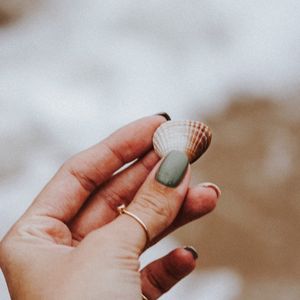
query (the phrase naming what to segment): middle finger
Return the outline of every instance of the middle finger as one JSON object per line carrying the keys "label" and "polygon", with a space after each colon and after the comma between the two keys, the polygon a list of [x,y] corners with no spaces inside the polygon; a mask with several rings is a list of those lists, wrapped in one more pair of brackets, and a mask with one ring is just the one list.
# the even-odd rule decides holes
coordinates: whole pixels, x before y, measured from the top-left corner
{"label": "middle finger", "polygon": [[[118,215],[117,208],[120,204],[128,205],[148,175],[159,159],[153,150],[148,153],[148,154],[125,170],[116,175],[96,192],[87,202],[76,217],[72,221],[69,225],[74,239],[78,242],[84,238],[90,232],[101,227],[115,219]],[[177,216],[170,226],[159,235],[153,242],[154,243],[179,227],[208,213],[215,208],[219,193],[211,186],[198,185],[189,189],[185,200]]]}
{"label": "middle finger", "polygon": [[109,181],[100,187],[90,198],[85,204],[69,225],[74,240],[78,241],[82,240],[88,233],[110,222],[117,217],[117,207],[122,204],[128,205],[131,201],[138,190],[143,183],[149,173],[158,161],[160,159],[153,150],[152,150],[139,160],[126,169],[112,177]]}

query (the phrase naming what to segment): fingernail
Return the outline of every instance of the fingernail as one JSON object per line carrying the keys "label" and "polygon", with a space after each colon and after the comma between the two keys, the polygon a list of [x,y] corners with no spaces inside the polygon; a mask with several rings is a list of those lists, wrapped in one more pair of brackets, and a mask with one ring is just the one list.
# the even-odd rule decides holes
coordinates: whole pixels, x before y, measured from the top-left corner
{"label": "fingernail", "polygon": [[206,183],[202,183],[199,185],[206,188],[210,188],[214,190],[217,196],[218,199],[221,195],[221,191],[220,189],[216,184],[208,182],[204,182]]}
{"label": "fingernail", "polygon": [[197,260],[199,256],[196,250],[193,246],[185,246],[184,248],[185,250],[190,252],[193,256],[194,260]]}
{"label": "fingernail", "polygon": [[188,164],[188,159],[186,155],[182,152],[178,151],[171,151],[164,159],[159,168],[157,172],[155,177],[157,181],[166,186],[173,187],[175,187],[179,185],[185,174],[189,163]]}
{"label": "fingernail", "polygon": [[163,116],[167,121],[171,120],[171,117],[169,116],[170,115],[165,112],[160,112],[155,115],[158,115]]}

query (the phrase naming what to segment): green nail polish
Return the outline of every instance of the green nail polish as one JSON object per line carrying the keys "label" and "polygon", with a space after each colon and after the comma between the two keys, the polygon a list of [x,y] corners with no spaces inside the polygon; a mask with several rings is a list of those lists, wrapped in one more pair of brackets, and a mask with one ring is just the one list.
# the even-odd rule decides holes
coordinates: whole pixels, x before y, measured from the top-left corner
{"label": "green nail polish", "polygon": [[157,172],[155,177],[157,181],[166,186],[173,187],[175,187],[179,185],[185,174],[189,163],[188,160],[187,156],[183,152],[177,151],[171,151],[165,158],[160,166],[158,171]]}

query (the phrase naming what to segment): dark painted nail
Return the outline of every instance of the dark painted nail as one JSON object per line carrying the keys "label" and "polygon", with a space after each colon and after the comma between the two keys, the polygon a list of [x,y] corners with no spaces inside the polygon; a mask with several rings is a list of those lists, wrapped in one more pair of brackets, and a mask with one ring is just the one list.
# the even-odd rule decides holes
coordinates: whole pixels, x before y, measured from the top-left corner
{"label": "dark painted nail", "polygon": [[184,248],[185,250],[190,252],[193,256],[194,260],[197,260],[198,258],[199,257],[197,252],[195,248],[191,246],[185,246]]}
{"label": "dark painted nail", "polygon": [[157,172],[155,177],[157,181],[166,186],[173,187],[175,187],[179,185],[185,174],[189,163],[188,164],[188,159],[185,153],[178,151],[171,151],[164,159],[159,168]]}
{"label": "dark painted nail", "polygon": [[161,112],[159,113],[155,114],[158,115],[159,115],[164,117],[167,121],[171,120],[171,117],[169,116],[170,115],[165,112]]}

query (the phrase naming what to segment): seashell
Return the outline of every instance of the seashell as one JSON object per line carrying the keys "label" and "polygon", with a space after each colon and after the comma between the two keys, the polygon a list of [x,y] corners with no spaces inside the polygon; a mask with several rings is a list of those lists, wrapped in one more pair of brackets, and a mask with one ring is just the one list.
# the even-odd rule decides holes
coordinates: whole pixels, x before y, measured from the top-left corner
{"label": "seashell", "polygon": [[158,127],[153,136],[153,144],[155,152],[161,157],[166,156],[170,151],[175,150],[185,152],[187,155],[190,163],[193,163],[195,161],[206,151],[210,144],[212,136],[211,131],[208,126],[203,123],[198,121],[188,120],[184,120],[182,121],[169,121],[165,122],[160,126]]}

